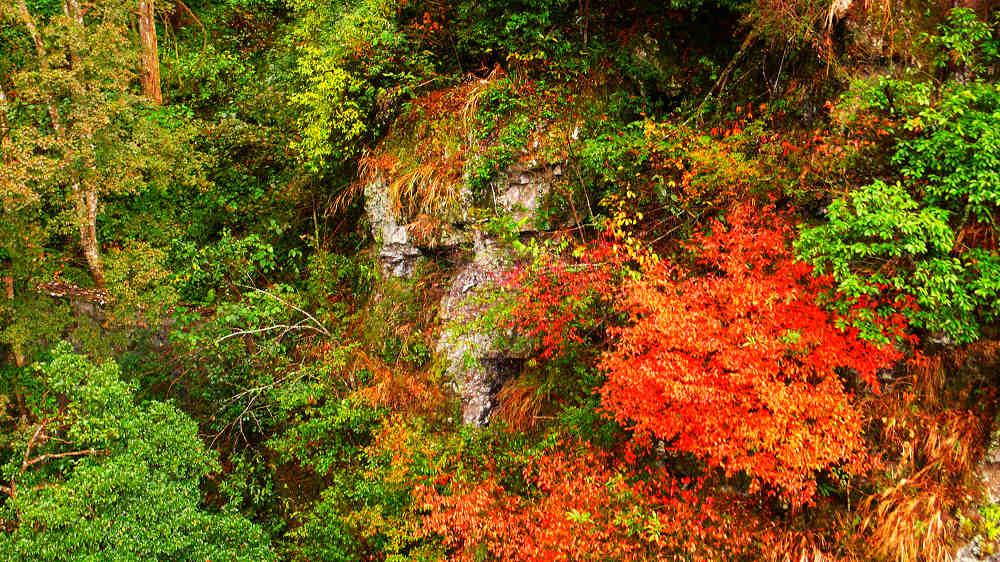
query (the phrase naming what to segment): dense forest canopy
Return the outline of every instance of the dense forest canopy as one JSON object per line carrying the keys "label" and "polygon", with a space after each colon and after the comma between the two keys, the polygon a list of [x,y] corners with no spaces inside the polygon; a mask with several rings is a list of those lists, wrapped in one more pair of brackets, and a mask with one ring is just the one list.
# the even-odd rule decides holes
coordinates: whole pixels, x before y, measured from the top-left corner
{"label": "dense forest canopy", "polygon": [[627,560],[974,561],[1000,555],[1000,438],[994,423],[1000,382],[1000,12],[990,0],[172,0],[0,0],[0,560],[581,561]]}

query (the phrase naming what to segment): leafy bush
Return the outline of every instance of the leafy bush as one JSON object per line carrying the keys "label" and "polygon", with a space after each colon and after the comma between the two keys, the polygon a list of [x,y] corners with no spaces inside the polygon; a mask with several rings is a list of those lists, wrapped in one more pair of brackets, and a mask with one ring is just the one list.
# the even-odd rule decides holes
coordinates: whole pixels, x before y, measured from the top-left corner
{"label": "leafy bush", "polygon": [[196,423],[171,405],[160,402],[133,403],[132,388],[120,380],[117,366],[111,362],[96,366],[64,344],[56,347],[52,361],[39,367],[45,392],[30,399],[32,424],[27,425],[19,438],[4,445],[2,473],[8,498],[0,509],[5,520],[18,522],[0,533],[0,554],[4,559],[61,560],[90,560],[113,552],[120,557],[184,560],[226,559],[233,560],[274,560],[274,555],[259,528],[230,511],[212,515],[200,507],[199,483],[219,465],[198,438]]}
{"label": "leafy bush", "polygon": [[325,251],[319,251],[308,258],[308,277],[306,283],[310,296],[320,303],[324,303],[333,298],[347,298],[356,303],[362,303],[366,301],[376,281],[376,265],[360,256],[353,258]]}
{"label": "leafy bush", "polygon": [[242,292],[240,286],[248,285],[261,276],[272,272],[278,267],[278,258],[272,245],[265,242],[257,233],[242,237],[237,237],[225,231],[219,241],[202,247],[190,241],[178,240],[170,247],[169,263],[174,274],[174,283],[180,296],[188,302],[215,302],[217,289],[232,293]]}
{"label": "leafy bush", "polygon": [[[971,342],[982,336],[982,329],[998,317],[1000,288],[1000,256],[997,252],[996,222],[1000,196],[1000,87],[978,79],[935,83],[911,77],[858,82],[842,101],[839,110],[848,114],[847,124],[873,119],[883,125],[874,134],[890,138],[891,181],[876,180],[842,197],[829,206],[829,223],[804,230],[797,248],[804,259],[833,274],[841,291],[848,296],[875,295],[912,298],[918,307],[908,312],[916,326],[959,342]],[[956,11],[932,42],[968,65],[976,44],[986,39],[978,21]],[[956,25],[976,27],[970,31],[955,30]]]}
{"label": "leafy bush", "polygon": [[372,99],[365,100],[364,95],[368,93],[364,82],[346,70],[333,66],[332,61],[303,59],[302,73],[308,76],[309,85],[307,90],[292,97],[292,101],[300,106],[303,112],[298,124],[302,129],[302,139],[294,145],[304,156],[309,166],[317,172],[329,163],[350,159],[359,152],[362,139],[368,131],[366,108],[362,104],[372,104]]}
{"label": "leafy bush", "polygon": [[110,291],[117,305],[113,312],[119,321],[132,322],[136,320],[133,316],[138,315],[138,322],[145,325],[156,323],[173,306],[177,303],[177,294],[170,282],[172,274],[165,266],[168,256],[164,249],[151,247],[142,243],[134,243],[122,248],[116,248],[106,254],[106,277],[109,282]]}
{"label": "leafy bush", "polygon": [[[918,307],[907,312],[914,324],[935,333],[945,334],[958,341],[972,341],[979,337],[981,321],[996,318],[1000,311],[1000,256],[978,248],[954,256],[955,233],[949,223],[951,212],[934,206],[922,207],[900,183],[890,184],[877,181],[853,192],[845,199],[839,199],[830,204],[827,224],[803,230],[796,245],[799,255],[822,271],[829,271],[837,281],[837,290],[848,297],[879,296],[883,294],[912,296]],[[877,336],[862,324],[863,336]]]}
{"label": "leafy bush", "polygon": [[1000,44],[993,37],[993,33],[988,23],[980,19],[972,8],[964,7],[954,7],[948,14],[944,22],[939,25],[935,34],[923,34],[922,38],[930,47],[935,56],[934,64],[938,69],[948,72],[964,72],[978,75],[986,72],[988,63],[999,55]]}
{"label": "leafy bush", "polygon": [[753,526],[741,517],[739,502],[706,500],[699,497],[698,483],[677,481],[662,471],[646,479],[638,478],[629,463],[610,458],[584,445],[561,441],[567,452],[540,447],[515,456],[507,466],[491,466],[487,475],[444,474],[433,483],[419,483],[415,492],[426,512],[422,522],[423,532],[435,534],[457,559],[472,560],[484,558],[498,561],[643,560],[685,559],[698,561],[759,558]]}
{"label": "leafy bush", "polygon": [[561,24],[569,19],[568,15],[578,6],[570,0],[519,0],[511,2],[501,0],[477,1],[465,0],[457,3],[454,9],[454,22],[458,47],[471,58],[476,59],[494,56],[498,58],[517,58],[527,62],[538,61],[549,63],[556,61],[571,48]]}
{"label": "leafy bush", "polygon": [[[670,450],[692,453],[711,466],[723,468],[728,476],[742,471],[752,479],[752,490],[770,486],[793,504],[812,501],[819,472],[840,467],[849,474],[860,474],[866,466],[862,417],[838,372],[840,366],[855,369],[864,383],[877,389],[876,371],[901,357],[891,345],[876,346],[857,339],[857,331],[839,328],[837,318],[820,308],[815,295],[829,291],[829,279],[812,278],[809,267],[796,261],[787,245],[793,228],[770,210],[743,204],[728,214],[727,225],[713,220],[710,231],[698,235],[688,244],[704,270],[685,270],[662,261],[645,268],[640,279],[626,283],[616,305],[631,316],[628,325],[611,331],[616,341],[601,363],[609,378],[600,390],[604,407],[624,426],[664,440]],[[892,335],[901,329],[895,320],[881,326]]]}
{"label": "leafy bush", "polygon": [[302,90],[292,95],[292,101],[303,110],[297,122],[302,135],[296,146],[310,169],[317,172],[346,163],[358,154],[364,141],[371,138],[386,124],[376,119],[380,107],[397,100],[422,77],[430,72],[425,53],[415,50],[401,31],[397,20],[400,13],[395,3],[388,0],[367,0],[321,4],[297,0],[289,3],[299,16],[292,35],[299,43],[298,73],[304,84]]}
{"label": "leafy bush", "polygon": [[[907,180],[920,187],[924,195],[924,203],[950,209],[958,214],[956,223],[960,228],[971,216],[982,222],[993,222],[1000,203],[1000,85],[980,83],[966,84],[950,83],[938,92],[933,92],[926,86],[919,87],[893,100],[892,105],[877,108],[886,111],[898,110],[897,103],[906,111],[902,126],[895,129],[900,138],[891,160]],[[883,87],[894,88],[894,83],[882,83]]]}

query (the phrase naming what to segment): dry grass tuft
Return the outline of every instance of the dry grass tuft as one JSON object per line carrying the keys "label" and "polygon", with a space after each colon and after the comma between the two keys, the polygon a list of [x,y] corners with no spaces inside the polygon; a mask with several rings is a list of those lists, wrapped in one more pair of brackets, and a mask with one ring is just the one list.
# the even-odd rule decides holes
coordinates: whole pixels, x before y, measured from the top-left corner
{"label": "dry grass tuft", "polygon": [[399,366],[390,366],[380,360],[360,350],[356,356],[354,368],[367,368],[374,375],[371,384],[356,391],[355,395],[363,399],[373,406],[388,408],[396,412],[425,415],[433,412],[445,402],[446,398],[440,385],[434,383],[426,373],[408,370]]}
{"label": "dry grass tuft", "polygon": [[510,432],[525,432],[535,428],[541,419],[541,411],[547,397],[544,387],[531,377],[522,375],[503,386],[497,396],[500,404],[494,415],[496,419],[501,420]]}
{"label": "dry grass tuft", "polygon": [[972,474],[983,432],[981,419],[971,412],[950,412],[935,419],[925,418],[923,428],[912,428],[892,420],[887,430],[887,438],[899,441],[904,454],[892,471],[897,474],[897,480],[879,492],[868,497],[860,508],[865,515],[861,527],[868,533],[871,544],[886,558],[905,562],[921,560],[950,560],[953,549],[951,542],[957,523],[953,513],[976,494],[976,484]]}
{"label": "dry grass tuft", "polygon": [[364,154],[359,161],[359,178],[362,185],[385,180],[394,212],[407,219],[422,214],[440,216],[456,212],[460,209],[465,197],[463,175],[480,98],[503,73],[495,71],[487,79],[471,79],[456,87],[431,92],[412,102],[410,111],[398,120],[383,143],[375,150]]}
{"label": "dry grass tuft", "polygon": [[[872,404],[880,422],[879,442],[886,453],[884,471],[878,478],[879,489],[864,500],[859,509],[861,520],[858,530],[871,550],[885,559],[905,562],[927,560],[950,561],[954,550],[952,540],[958,527],[957,512],[980,494],[980,486],[974,470],[982,455],[989,430],[992,408],[967,409],[955,408],[956,404],[970,403],[968,389],[949,387],[949,380],[957,371],[954,364],[949,369],[941,358],[925,359],[911,363],[909,375],[899,380]],[[960,364],[965,363],[964,350],[950,358]]]}
{"label": "dry grass tuft", "polygon": [[793,532],[782,533],[770,544],[771,556],[767,559],[771,562],[838,562],[842,559],[829,554],[830,546],[827,540],[820,534],[813,532]]}
{"label": "dry grass tuft", "polygon": [[864,508],[869,513],[862,523],[862,527],[870,532],[869,541],[877,553],[889,559],[905,562],[924,560],[951,561],[952,546],[950,541],[954,522],[951,515],[954,505],[941,490],[925,479],[911,480],[903,479],[900,483],[869,499]]}

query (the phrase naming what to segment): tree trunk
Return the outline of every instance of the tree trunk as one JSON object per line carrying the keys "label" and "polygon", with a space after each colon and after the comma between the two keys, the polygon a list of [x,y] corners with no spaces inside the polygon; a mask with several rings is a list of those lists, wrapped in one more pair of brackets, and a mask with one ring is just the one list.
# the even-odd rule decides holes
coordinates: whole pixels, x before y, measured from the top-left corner
{"label": "tree trunk", "polygon": [[[70,183],[74,202],[76,207],[81,249],[98,287],[105,288],[105,282],[96,231],[96,219],[98,207],[98,195],[96,187],[83,188],[78,180],[72,179]],[[42,37],[28,8],[25,0],[18,0],[18,8],[22,21],[32,38],[40,64],[43,69],[48,69],[48,57]],[[63,137],[64,132],[55,100],[51,98],[48,101],[48,109],[56,139]],[[79,24],[83,25],[83,15],[77,0],[65,0],[63,6],[64,14]],[[77,60],[76,52],[71,49],[71,60],[75,64]]]}
{"label": "tree trunk", "polygon": [[98,199],[96,190],[79,190],[77,194],[80,220],[79,224],[80,242],[82,250],[97,286],[103,289],[105,285],[102,262],[97,238],[96,221],[98,206]]}
{"label": "tree trunk", "polygon": [[64,14],[73,19],[78,23],[83,24],[83,19],[82,11],[80,8],[78,0],[65,0],[63,6]]}
{"label": "tree trunk", "polygon": [[8,120],[8,104],[4,88],[0,83],[0,162],[6,164],[10,162],[12,157],[12,151],[10,135],[10,128]]}
{"label": "tree trunk", "polygon": [[139,68],[144,95],[155,105],[162,105],[162,93],[160,83],[160,73],[155,23],[154,0],[138,0],[138,25],[141,50]]}
{"label": "tree trunk", "polygon": [[[104,289],[105,281],[96,230],[96,221],[98,206],[98,195],[96,187],[82,187],[75,179],[72,183],[72,188],[77,208],[78,224],[80,239],[80,245],[97,287]],[[66,15],[83,27],[84,22],[83,15],[78,0],[65,0],[64,9]],[[74,65],[78,64],[78,57],[76,52],[70,47],[71,60]]]}
{"label": "tree trunk", "polygon": [[[14,286],[14,280],[12,275],[6,273],[3,278],[6,296],[7,300],[11,301],[15,299]],[[26,364],[26,360],[18,344],[12,343],[10,347],[15,360],[15,365],[18,367],[22,367]],[[18,402],[23,401],[23,396],[18,396],[19,393],[15,393]]]}

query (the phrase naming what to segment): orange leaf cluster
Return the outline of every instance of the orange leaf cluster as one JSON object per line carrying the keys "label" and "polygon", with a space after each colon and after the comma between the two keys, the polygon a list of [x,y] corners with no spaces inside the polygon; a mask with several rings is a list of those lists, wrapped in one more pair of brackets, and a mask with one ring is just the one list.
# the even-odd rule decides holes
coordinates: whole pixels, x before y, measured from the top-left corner
{"label": "orange leaf cluster", "polygon": [[518,268],[507,272],[503,280],[504,288],[516,294],[506,327],[511,328],[535,345],[541,359],[550,359],[564,353],[569,345],[584,344],[586,331],[601,319],[589,314],[589,310],[595,302],[610,295],[614,289],[613,266],[621,263],[618,249],[602,240],[588,249],[583,260],[560,259],[544,257],[530,267]]}
{"label": "orange leaf cluster", "polygon": [[753,534],[738,526],[743,519],[721,510],[737,507],[732,501],[718,502],[699,496],[680,482],[662,474],[652,482],[630,481],[627,467],[590,450],[579,454],[551,453],[527,461],[522,479],[532,493],[520,495],[506,488],[495,475],[479,483],[452,482],[452,495],[443,495],[432,487],[420,486],[416,491],[428,513],[424,520],[424,529],[443,538],[454,560],[482,560],[483,556],[500,561],[657,560],[717,560],[725,558],[724,554],[751,548]]}
{"label": "orange leaf cluster", "polygon": [[[810,266],[795,261],[787,243],[793,233],[791,224],[771,209],[745,204],[734,207],[725,224],[715,220],[709,232],[695,236],[689,247],[699,256],[702,275],[661,262],[647,267],[641,279],[625,283],[618,305],[629,313],[631,322],[613,332],[618,342],[601,360],[609,379],[601,390],[604,407],[620,422],[664,440],[672,450],[692,453],[729,474],[743,472],[752,478],[752,489],[776,490],[794,504],[809,502],[816,492],[816,473],[839,466],[848,474],[860,473],[868,462],[862,439],[863,419],[837,370],[850,366],[864,382],[877,391],[876,370],[901,358],[901,353],[890,345],[879,346],[858,339],[856,331],[838,328],[836,318],[816,303],[817,294],[830,291],[830,279],[812,276]],[[900,330],[898,322],[887,329]]]}

